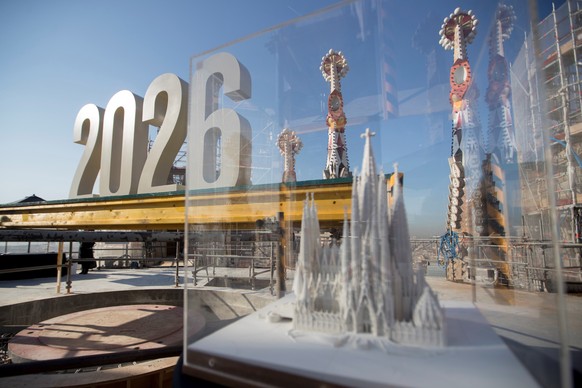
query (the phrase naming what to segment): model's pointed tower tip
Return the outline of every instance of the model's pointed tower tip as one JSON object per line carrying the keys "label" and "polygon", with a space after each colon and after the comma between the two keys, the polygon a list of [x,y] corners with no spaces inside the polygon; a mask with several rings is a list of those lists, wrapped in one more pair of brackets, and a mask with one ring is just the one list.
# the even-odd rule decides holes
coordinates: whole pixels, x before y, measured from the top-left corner
{"label": "model's pointed tower tip", "polygon": [[392,201],[393,207],[396,206],[396,202],[401,200],[402,193],[402,189],[403,189],[399,178],[398,163],[394,163],[393,166],[393,175],[394,179],[393,192]]}
{"label": "model's pointed tower tip", "polygon": [[398,163],[394,163],[393,166],[394,174],[396,178],[396,180],[395,184],[400,185],[400,182],[398,178],[397,180],[398,176]]}
{"label": "model's pointed tower tip", "polygon": [[362,171],[361,176],[376,176],[376,164],[370,139],[377,134],[369,129],[370,128],[366,128],[365,132],[360,135],[360,137],[365,139],[364,152],[362,162]]}

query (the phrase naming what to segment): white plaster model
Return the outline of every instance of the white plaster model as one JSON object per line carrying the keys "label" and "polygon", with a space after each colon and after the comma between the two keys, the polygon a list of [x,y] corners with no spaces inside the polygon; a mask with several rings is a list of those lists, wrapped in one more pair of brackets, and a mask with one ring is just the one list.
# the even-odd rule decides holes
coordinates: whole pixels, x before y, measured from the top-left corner
{"label": "white plaster model", "polygon": [[284,159],[284,170],[282,178],[282,182],[296,182],[295,161],[295,155],[298,154],[303,146],[301,139],[297,136],[295,132],[285,128],[279,135],[277,141],[277,145]]}
{"label": "white plaster model", "polygon": [[353,180],[351,221],[344,220],[342,246],[321,246],[318,216],[313,199],[305,201],[302,226],[299,258],[293,287],[296,297],[293,325],[294,330],[313,331],[334,334],[345,334],[366,335],[405,344],[427,346],[444,346],[446,338],[443,311],[436,296],[426,283],[423,271],[413,271],[408,228],[401,187],[396,179],[392,207],[388,209],[386,182],[383,174],[377,174],[370,139],[374,135],[368,128],[364,136],[366,140],[361,175]]}

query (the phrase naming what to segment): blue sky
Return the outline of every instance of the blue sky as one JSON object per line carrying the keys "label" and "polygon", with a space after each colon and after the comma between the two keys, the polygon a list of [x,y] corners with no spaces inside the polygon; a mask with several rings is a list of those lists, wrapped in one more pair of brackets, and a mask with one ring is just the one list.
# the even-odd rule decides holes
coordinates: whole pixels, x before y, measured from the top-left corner
{"label": "blue sky", "polygon": [[188,81],[189,58],[193,55],[317,9],[332,1],[253,1],[249,3],[236,1],[120,1],[108,0],[86,1],[44,0],[0,1],[0,111],[3,118],[0,125],[0,203],[11,202],[34,193],[48,200],[66,199],[83,147],[72,142],[73,123],[80,108],[89,102],[104,107],[112,95],[121,90],[126,89],[143,96],[150,82],[160,74],[171,72]]}
{"label": "blue sky", "polygon": [[[34,194],[49,200],[66,199],[83,147],[72,141],[73,122],[80,108],[89,102],[104,107],[116,92],[127,89],[143,97],[151,81],[160,74],[172,72],[188,82],[190,57],[337,2],[335,1],[286,0],[220,1],[126,1],[2,0],[0,4],[0,152],[0,203],[6,203]],[[437,46],[438,55],[445,62],[437,69],[446,81],[453,54],[438,48],[440,21],[459,5],[476,13],[481,22],[477,40],[468,50],[472,67],[481,73],[481,94],[486,90],[486,72],[488,61],[485,39],[494,3],[478,1],[421,1],[413,2],[387,1],[393,30],[394,63],[399,98],[403,100],[400,118],[386,121],[368,120],[354,126],[348,142],[352,167],[358,166],[363,142],[358,135],[368,124],[381,132],[374,144],[378,162],[388,172],[395,161],[406,174],[407,207],[420,234],[439,233],[439,225],[444,225],[448,178],[447,163],[450,127],[446,120],[448,112],[448,89],[440,100],[436,115],[426,115],[417,104],[426,104],[426,100],[419,100],[427,88],[427,57],[412,45],[412,37],[431,11],[438,20],[434,30],[429,22],[426,44]],[[317,57],[299,58],[300,63],[313,61],[305,74],[313,72],[313,94],[295,96],[298,102],[315,107],[313,115],[324,114],[318,110],[330,88],[319,75],[318,65],[321,57],[332,43],[310,36],[301,45],[322,45],[313,49]],[[299,179],[319,179],[325,161],[325,147],[325,131],[305,134],[305,148],[298,163]],[[265,64],[248,53],[254,48],[263,53],[268,34],[252,40],[234,44],[227,49],[244,56],[257,81],[256,105],[273,96],[260,94],[261,65],[273,71],[273,64]],[[345,98],[353,102],[361,95],[363,66],[353,68],[343,83]],[[355,54],[360,46],[342,48],[352,65],[366,62]],[[527,25],[526,1],[514,0],[506,3],[517,4],[523,27]],[[523,39],[514,37],[508,42],[509,52],[517,52]],[[551,9],[548,1],[540,1],[540,14],[545,15]],[[486,131],[486,115],[481,115],[482,125]],[[377,52],[371,62],[381,59]],[[421,224],[430,224],[430,230],[423,228]]]}

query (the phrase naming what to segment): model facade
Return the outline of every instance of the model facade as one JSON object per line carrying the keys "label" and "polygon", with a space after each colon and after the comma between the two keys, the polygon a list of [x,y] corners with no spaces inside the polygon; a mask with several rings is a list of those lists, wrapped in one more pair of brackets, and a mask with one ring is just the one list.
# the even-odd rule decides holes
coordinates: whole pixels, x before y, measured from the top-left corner
{"label": "model facade", "polygon": [[388,207],[387,185],[383,174],[377,174],[370,139],[374,134],[367,130],[364,135],[366,139],[361,175],[353,181],[351,219],[349,223],[345,217],[341,247],[321,245],[319,223],[313,199],[305,201],[302,222],[300,249],[294,284],[296,300],[293,322],[294,329],[336,334],[346,333],[384,339],[403,344],[429,346],[445,346],[444,315],[436,296],[427,284],[422,271],[414,271],[412,267],[412,255],[401,185],[396,183],[392,205]]}

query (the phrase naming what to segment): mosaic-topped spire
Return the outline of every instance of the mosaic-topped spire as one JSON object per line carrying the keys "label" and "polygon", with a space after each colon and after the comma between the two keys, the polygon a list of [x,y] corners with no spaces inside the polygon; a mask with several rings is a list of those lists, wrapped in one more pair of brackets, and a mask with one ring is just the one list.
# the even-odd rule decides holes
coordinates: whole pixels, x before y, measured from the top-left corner
{"label": "mosaic-topped spire", "polygon": [[303,144],[300,138],[295,133],[286,127],[279,135],[277,141],[277,145],[284,159],[284,170],[282,180],[282,182],[295,182],[297,179],[295,169],[295,155],[299,153],[302,148]]}
{"label": "mosaic-topped spire", "polygon": [[347,147],[345,135],[345,126],[347,122],[343,108],[344,104],[341,89],[340,79],[346,76],[349,69],[346,59],[341,51],[336,52],[331,48],[328,53],[323,57],[320,69],[325,80],[330,83],[330,93],[328,99],[328,113],[326,119],[326,123],[328,127],[328,141],[326,165],[323,174],[323,179],[331,179],[352,176],[349,168],[349,164]]}
{"label": "mosaic-topped spire", "polygon": [[445,18],[439,34],[441,38],[439,42],[446,50],[454,50],[454,63],[458,60],[466,60],[466,45],[471,43],[475,37],[478,20],[472,12],[471,10],[464,12],[458,7],[449,16]]}
{"label": "mosaic-topped spire", "polygon": [[482,144],[480,122],[475,100],[478,92],[472,76],[467,54],[467,44],[471,43],[475,37],[478,20],[470,10],[466,12],[457,7],[452,14],[446,17],[439,33],[441,37],[439,43],[447,50],[453,49],[453,64],[450,70],[450,89],[449,100],[452,107],[452,136],[451,155],[449,159],[450,173],[450,180],[449,211],[447,217],[447,229],[465,232],[472,235],[476,224],[478,234],[483,231],[482,208],[480,186],[483,174],[481,168],[484,157],[484,152]]}

